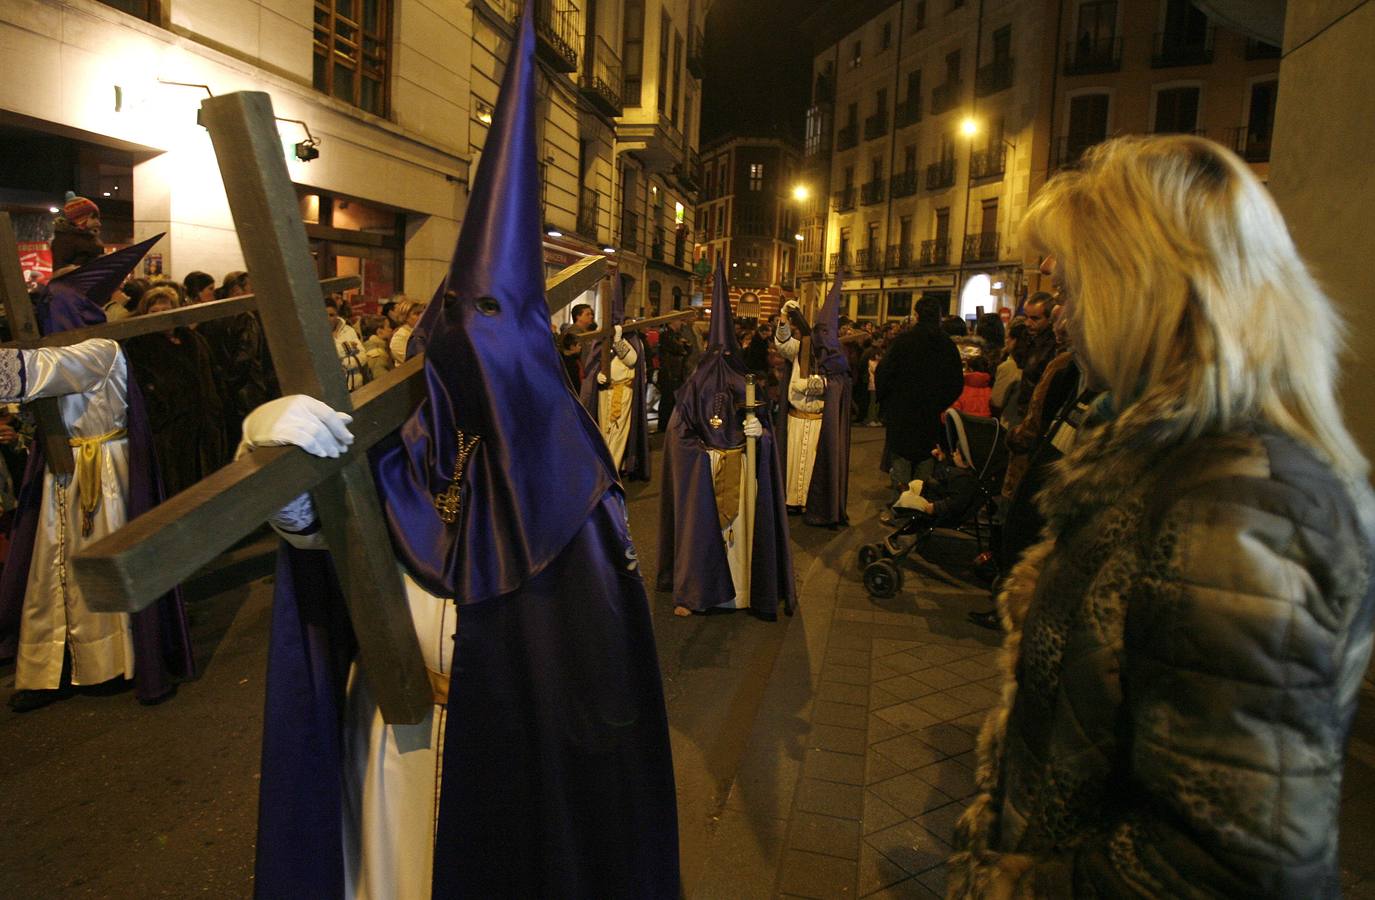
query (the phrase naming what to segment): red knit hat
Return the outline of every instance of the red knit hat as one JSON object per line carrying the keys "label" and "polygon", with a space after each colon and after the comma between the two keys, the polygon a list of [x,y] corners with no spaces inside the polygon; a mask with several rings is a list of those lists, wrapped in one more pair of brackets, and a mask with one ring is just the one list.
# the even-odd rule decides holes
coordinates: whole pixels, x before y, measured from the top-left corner
{"label": "red knit hat", "polygon": [[97,205],[88,198],[77,196],[73,192],[68,192],[65,203],[62,209],[62,216],[71,224],[79,228],[84,226],[91,217],[99,218],[100,211]]}

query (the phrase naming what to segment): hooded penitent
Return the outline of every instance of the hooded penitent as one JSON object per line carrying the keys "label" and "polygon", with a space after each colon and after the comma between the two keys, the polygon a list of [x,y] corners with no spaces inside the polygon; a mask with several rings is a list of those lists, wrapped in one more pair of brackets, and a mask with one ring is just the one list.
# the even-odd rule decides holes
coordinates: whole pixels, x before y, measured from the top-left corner
{"label": "hooded penitent", "polygon": [[[633,347],[637,355],[632,393],[630,432],[618,472],[627,480],[649,481],[649,435],[645,391],[647,379],[646,349],[642,335],[637,332],[624,334],[624,339]],[[604,339],[589,342],[582,355],[584,373],[580,394],[583,405],[596,420],[599,414],[599,387],[596,376],[599,368]],[[612,292],[610,307],[610,325],[624,323],[626,283],[629,277],[618,273],[611,278],[609,288]]]}
{"label": "hooded penitent", "polygon": [[[412,338],[425,354],[426,399],[407,423],[371,456],[398,558],[417,583],[459,605],[443,751],[443,774],[434,855],[433,897],[608,896],[675,898],[679,891],[675,794],[666,717],[647,599],[628,531],[623,497],[598,430],[567,385],[550,331],[543,289],[535,119],[535,34],[528,10],[521,22],[451,267]],[[288,565],[274,612],[258,841],[257,890],[261,896],[337,896],[343,891],[340,815],[339,713],[350,642],[336,586],[318,552],[295,569]]]}
{"label": "hooded penitent", "polygon": [[[691,378],[678,390],[664,450],[657,590],[673,592],[675,604],[700,611],[732,602],[739,590],[733,582],[722,537],[721,516],[709,450],[732,450],[745,446],[743,429],[746,370],[736,336],[723,265],[718,259],[713,282],[712,315],[708,347]],[[789,610],[794,599],[793,573],[781,471],[769,415],[762,408],[757,414],[765,432],[758,440],[755,475],[757,491],[751,558],[750,608],[760,617],[774,620],[780,603]],[[759,386],[758,397],[764,399],[763,384]]]}
{"label": "hooded penitent", "polygon": [[[159,234],[142,242],[101,257],[48,282],[32,296],[39,329],[44,335],[105,323],[102,307],[150,248],[164,235]],[[171,678],[193,676],[194,665],[185,608],[178,588],[131,617],[135,662],[135,690],[140,700],[151,701],[166,695],[172,686]],[[34,442],[19,494],[8,554],[0,578],[0,658],[11,658],[17,650],[19,622],[42,509],[45,462],[42,442]],[[128,489],[125,499],[127,519],[131,520],[162,501],[163,491],[143,399],[132,377],[127,379]]]}
{"label": "hooded penitent", "polygon": [[[813,372],[824,375],[827,381],[821,432],[804,511],[804,520],[808,525],[835,526],[848,524],[847,506],[852,394],[852,376],[839,337],[842,277],[839,273],[812,327]],[[780,458],[787,460],[787,417],[789,406],[785,389],[778,420],[782,425],[779,430]],[[790,366],[785,375],[791,376]]]}

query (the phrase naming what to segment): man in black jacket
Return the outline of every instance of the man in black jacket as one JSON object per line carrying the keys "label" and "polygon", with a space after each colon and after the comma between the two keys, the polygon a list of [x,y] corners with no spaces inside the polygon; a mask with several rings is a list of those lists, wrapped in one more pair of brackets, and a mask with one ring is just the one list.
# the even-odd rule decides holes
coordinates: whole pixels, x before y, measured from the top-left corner
{"label": "man in black jacket", "polygon": [[934,297],[924,296],[916,304],[917,322],[914,327],[896,337],[887,349],[875,373],[877,399],[886,430],[888,455],[891,461],[890,476],[897,496],[915,475],[919,477],[937,443],[941,426],[940,415],[958,399],[963,387],[963,370],[958,350],[941,328],[942,303]]}

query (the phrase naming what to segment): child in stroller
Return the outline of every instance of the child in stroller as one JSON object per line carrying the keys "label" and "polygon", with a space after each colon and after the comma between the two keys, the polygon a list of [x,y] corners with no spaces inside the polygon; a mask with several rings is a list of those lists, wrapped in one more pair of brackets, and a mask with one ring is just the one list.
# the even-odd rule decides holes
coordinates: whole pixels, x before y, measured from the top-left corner
{"label": "child in stroller", "polygon": [[924,481],[913,481],[893,506],[898,527],[880,543],[866,545],[860,549],[859,560],[866,588],[872,597],[890,598],[902,588],[901,562],[926,541],[937,528],[964,529],[971,526],[980,551],[984,549],[984,525],[979,514],[989,509],[1000,487],[1007,462],[1005,432],[998,419],[969,415],[952,408],[945,417],[946,444],[952,449],[948,458],[938,449],[936,464],[930,477]]}

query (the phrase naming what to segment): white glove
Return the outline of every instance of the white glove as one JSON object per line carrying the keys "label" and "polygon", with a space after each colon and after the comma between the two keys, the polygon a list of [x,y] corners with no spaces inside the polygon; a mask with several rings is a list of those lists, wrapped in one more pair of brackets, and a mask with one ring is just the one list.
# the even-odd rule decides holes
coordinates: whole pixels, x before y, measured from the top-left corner
{"label": "white glove", "polygon": [[807,380],[807,385],[804,392],[806,396],[815,398],[824,395],[826,388],[826,382],[823,376],[814,374],[809,376]]}
{"label": "white glove", "polygon": [[613,325],[613,344],[617,344],[621,342],[623,337],[623,327],[619,324]]}
{"label": "white glove", "polygon": [[801,307],[799,302],[795,300],[789,300],[782,305],[782,312],[785,318],[790,312],[796,311],[800,311]]}
{"label": "white glove", "polygon": [[749,415],[744,419],[743,428],[744,433],[747,438],[759,438],[763,433],[762,425],[758,418],[754,415]]}
{"label": "white glove", "polygon": [[608,382],[606,374],[598,371],[596,378],[597,384],[601,386],[605,386]]}
{"label": "white glove", "polygon": [[336,458],[346,452],[353,441],[353,436],[346,426],[353,421],[350,415],[335,411],[323,402],[304,395],[292,395],[271,401],[258,407],[245,418],[242,428],[243,438],[238,455],[256,447],[294,445],[317,457]]}

